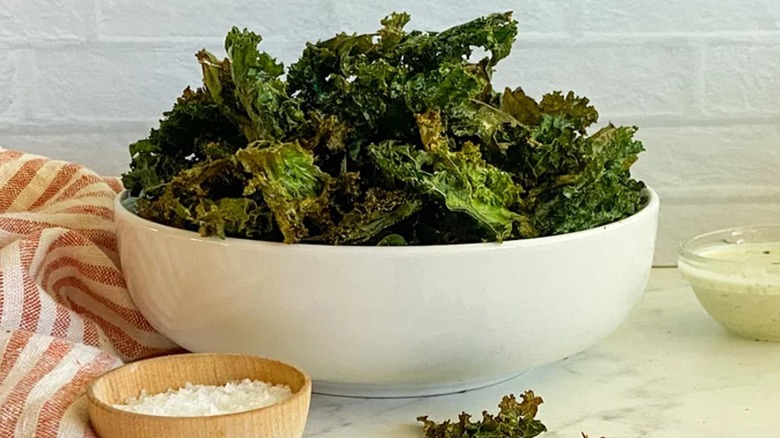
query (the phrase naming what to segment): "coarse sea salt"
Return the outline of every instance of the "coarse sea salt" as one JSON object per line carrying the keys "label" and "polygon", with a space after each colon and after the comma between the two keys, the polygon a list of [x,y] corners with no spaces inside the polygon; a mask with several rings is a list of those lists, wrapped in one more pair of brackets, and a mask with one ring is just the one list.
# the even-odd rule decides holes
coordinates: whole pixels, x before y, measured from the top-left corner
{"label": "coarse sea salt", "polygon": [[194,385],[188,382],[180,389],[169,389],[162,393],[150,395],[146,390],[142,391],[139,397],[133,397],[126,399],[124,404],[115,404],[113,407],[127,411],[149,415],[166,416],[206,416],[240,412],[272,405],[288,399],[292,396],[290,387],[286,385],[275,385],[257,380],[244,379],[239,381],[232,381],[222,386],[200,385]]}

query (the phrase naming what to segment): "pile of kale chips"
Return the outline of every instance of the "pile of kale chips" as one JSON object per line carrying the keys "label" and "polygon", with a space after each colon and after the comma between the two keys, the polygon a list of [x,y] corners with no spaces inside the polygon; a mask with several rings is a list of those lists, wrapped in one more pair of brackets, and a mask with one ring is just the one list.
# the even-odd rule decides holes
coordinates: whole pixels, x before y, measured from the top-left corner
{"label": "pile of kale chips", "polygon": [[[586,98],[554,91],[537,102],[518,88],[495,91],[490,80],[497,63],[509,55],[518,30],[510,12],[492,14],[440,32],[405,31],[410,15],[396,12],[381,21],[382,28],[374,34],[339,34],[328,40],[307,44],[299,60],[287,68],[258,48],[262,36],[233,27],[225,39],[226,60],[203,50],[196,55],[203,72],[203,87],[186,90],[147,138],[130,145],[131,170],[122,177],[141,217],[175,227],[199,231],[201,235],[231,236],[270,241],[360,245],[422,245],[498,241],[552,235],[588,229],[630,216],[645,205],[644,184],[631,178],[629,170],[644,147],[633,137],[637,128],[608,125],[589,136],[585,129],[598,121],[598,114]],[[477,61],[470,60],[477,48],[488,55]]]}

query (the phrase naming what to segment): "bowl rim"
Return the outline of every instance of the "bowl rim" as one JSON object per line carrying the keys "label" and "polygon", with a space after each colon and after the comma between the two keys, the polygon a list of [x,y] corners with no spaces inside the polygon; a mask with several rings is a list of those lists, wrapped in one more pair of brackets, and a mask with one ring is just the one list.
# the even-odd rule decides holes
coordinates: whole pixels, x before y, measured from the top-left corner
{"label": "bowl rim", "polygon": [[[182,353],[159,356],[126,363],[103,374],[94,379],[89,383],[86,393],[88,401],[98,407],[108,411],[137,418],[152,419],[156,421],[180,420],[185,421],[206,421],[244,415],[251,415],[261,411],[276,408],[293,403],[297,399],[311,394],[312,382],[311,378],[307,372],[291,364],[275,359],[252,355],[236,353],[227,353],[208,352],[204,353]],[[280,402],[265,406],[242,411],[214,415],[186,416],[153,415],[135,412],[116,408],[100,399],[95,393],[95,388],[102,379],[108,378],[126,367],[154,361],[162,361],[181,356],[192,357],[245,357],[280,364],[293,369],[304,378],[304,384],[300,390],[293,392],[290,397]]]}
{"label": "bowl rim", "polygon": [[115,221],[122,220],[156,233],[162,232],[183,239],[222,246],[264,246],[270,248],[283,248],[287,251],[336,251],[342,253],[348,251],[355,252],[390,253],[439,253],[443,251],[460,252],[469,252],[502,248],[506,249],[538,246],[590,237],[633,224],[658,213],[660,205],[659,195],[650,187],[646,185],[642,192],[648,197],[642,208],[632,215],[617,221],[584,230],[556,235],[524,239],[506,240],[502,242],[487,242],[452,244],[394,246],[336,245],[302,243],[288,244],[281,242],[257,240],[232,237],[221,239],[217,237],[202,237],[195,231],[187,230],[157,223],[139,216],[126,208],[123,201],[129,197],[127,190],[123,190],[115,195],[114,206]]}
{"label": "bowl rim", "polygon": [[[694,262],[710,264],[717,264],[725,266],[740,266],[748,264],[752,266],[769,266],[774,263],[768,260],[766,262],[754,261],[747,262],[740,260],[732,260],[709,256],[705,256],[695,252],[692,247],[695,243],[699,242],[720,234],[731,233],[739,231],[762,229],[775,229],[780,230],[780,223],[763,223],[765,224],[743,225],[718,229],[700,234],[693,237],[676,245],[676,253],[678,262]],[[767,240],[768,243],[774,240]],[[734,244],[739,245],[736,241]],[[780,239],[776,241],[780,243]]]}

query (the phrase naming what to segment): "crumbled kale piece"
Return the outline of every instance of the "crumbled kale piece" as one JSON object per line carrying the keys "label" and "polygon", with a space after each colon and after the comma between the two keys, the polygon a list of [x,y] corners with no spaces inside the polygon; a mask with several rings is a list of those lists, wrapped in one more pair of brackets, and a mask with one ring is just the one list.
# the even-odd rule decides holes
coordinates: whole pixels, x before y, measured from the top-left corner
{"label": "crumbled kale piece", "polygon": [[[262,240],[343,245],[417,245],[450,244],[530,238],[586,230],[633,215],[645,205],[644,184],[630,177],[630,168],[644,148],[634,137],[637,128],[608,125],[588,136],[588,129],[598,122],[598,113],[586,97],[553,91],[537,101],[519,88],[496,91],[490,81],[497,64],[509,55],[518,32],[511,13],[493,13],[439,32],[404,29],[410,18],[407,13],[393,13],[381,21],[381,29],[369,34],[344,34],[307,44],[298,60],[287,68],[260,48],[263,37],[246,29],[231,28],[225,40],[226,58],[222,59],[204,49],[196,54],[203,76],[203,85],[194,91],[188,88],[147,137],[130,145],[131,169],[122,177],[140,216],[164,224],[197,231],[206,236],[231,236]],[[486,55],[473,60],[477,48]]]}
{"label": "crumbled kale piece", "polygon": [[441,423],[430,421],[427,416],[417,417],[418,421],[423,423],[423,433],[426,438],[530,438],[535,437],[547,431],[546,426],[536,419],[539,405],[544,401],[531,391],[527,391],[521,396],[522,400],[518,402],[514,395],[504,396],[498,406],[499,412],[495,415],[491,415],[487,411],[483,411],[481,419],[475,422],[471,420],[472,416],[464,412],[459,415],[457,423],[447,420]]}

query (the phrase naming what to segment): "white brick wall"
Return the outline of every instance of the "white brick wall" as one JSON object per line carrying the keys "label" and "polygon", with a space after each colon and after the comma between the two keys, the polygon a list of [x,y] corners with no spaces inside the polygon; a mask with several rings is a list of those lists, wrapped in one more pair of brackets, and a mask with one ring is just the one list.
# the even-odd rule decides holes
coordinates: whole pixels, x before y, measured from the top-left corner
{"label": "white brick wall", "polygon": [[219,52],[224,34],[232,24],[254,28],[265,36],[264,47],[286,62],[294,60],[305,41],[329,36],[340,30],[371,31],[386,12],[405,9],[413,15],[412,27],[442,28],[491,11],[514,10],[522,28],[512,56],[503,62],[495,78],[499,85],[521,85],[535,96],[552,89],[572,89],[591,98],[606,121],[637,125],[648,150],[640,159],[635,173],[659,191],[663,208],[656,264],[672,264],[674,243],[691,235],[718,227],[780,220],[780,129],[780,0],[634,0],[621,2],[602,0],[531,0],[478,2],[473,0],[392,1],[220,0],[1,0],[0,5],[0,145],[82,163],[106,174],[120,174],[128,165],[127,144],[144,135],[185,86],[197,84],[199,73],[193,54],[202,46]]}

